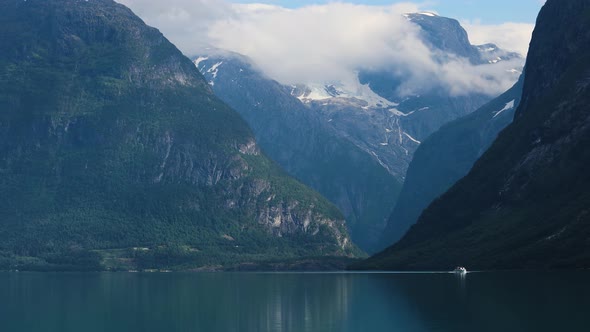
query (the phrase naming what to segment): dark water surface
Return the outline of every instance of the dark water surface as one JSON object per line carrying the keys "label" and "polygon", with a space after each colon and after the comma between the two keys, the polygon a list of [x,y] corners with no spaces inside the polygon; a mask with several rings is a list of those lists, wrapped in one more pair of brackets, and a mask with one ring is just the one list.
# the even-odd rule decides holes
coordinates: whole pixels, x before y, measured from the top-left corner
{"label": "dark water surface", "polygon": [[219,273],[187,274],[165,273],[97,273],[93,274],[55,273],[0,273],[0,332],[37,331],[107,331],[111,332],[180,331],[302,331],[368,331],[590,331],[590,271],[573,272],[527,272],[471,273],[464,278],[451,274],[374,274],[336,273],[324,274],[302,273]]}

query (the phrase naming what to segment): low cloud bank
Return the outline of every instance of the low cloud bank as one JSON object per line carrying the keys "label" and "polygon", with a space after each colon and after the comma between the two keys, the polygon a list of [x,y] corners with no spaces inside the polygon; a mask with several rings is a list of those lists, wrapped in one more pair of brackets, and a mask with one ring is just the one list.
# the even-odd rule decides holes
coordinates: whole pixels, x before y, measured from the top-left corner
{"label": "low cloud bank", "polygon": [[[269,5],[255,4],[233,4],[220,0],[120,0],[132,9],[149,24],[158,28],[186,54],[190,56],[207,52],[206,47],[225,49],[249,56],[270,77],[284,84],[336,82],[353,80],[359,70],[394,70],[394,74],[403,77],[404,83],[399,89],[400,95],[419,93],[426,88],[443,88],[453,95],[460,95],[474,92],[495,95],[507,90],[515,81],[515,75],[509,71],[524,65],[522,60],[505,61],[495,64],[474,66],[464,59],[451,57],[444,61],[437,61],[437,54],[423,43],[420,37],[420,28],[406,19],[402,14],[426,10],[420,4],[405,3],[388,6],[376,6],[358,5],[338,2],[292,9]],[[495,43],[505,49],[525,54],[527,49],[533,27],[529,24],[507,23],[495,26],[483,25],[473,22],[462,22],[474,44]]]}

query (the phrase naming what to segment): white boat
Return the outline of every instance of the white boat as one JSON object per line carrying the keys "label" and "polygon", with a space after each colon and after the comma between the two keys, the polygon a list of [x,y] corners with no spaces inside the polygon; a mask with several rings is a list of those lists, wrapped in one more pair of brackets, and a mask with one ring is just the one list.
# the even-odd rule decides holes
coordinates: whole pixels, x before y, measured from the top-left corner
{"label": "white boat", "polygon": [[465,267],[459,266],[458,268],[457,266],[453,272],[456,274],[465,274],[467,273],[467,269]]}

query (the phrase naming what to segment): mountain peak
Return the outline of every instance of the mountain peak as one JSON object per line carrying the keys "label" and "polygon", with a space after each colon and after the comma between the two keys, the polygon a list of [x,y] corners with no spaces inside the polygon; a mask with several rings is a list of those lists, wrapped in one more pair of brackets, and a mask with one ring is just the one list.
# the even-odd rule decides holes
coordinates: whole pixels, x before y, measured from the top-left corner
{"label": "mountain peak", "polygon": [[425,11],[421,12],[410,13],[404,14],[404,17],[411,19],[412,16],[420,15],[424,16],[433,17],[439,17],[439,15],[433,12]]}
{"label": "mountain peak", "polygon": [[472,46],[469,40],[467,32],[456,19],[439,16],[435,14],[426,12],[420,13],[412,13],[405,16],[409,21],[417,25],[421,28],[422,38],[431,48],[451,53],[469,59],[474,63],[478,62],[479,53],[476,48]]}

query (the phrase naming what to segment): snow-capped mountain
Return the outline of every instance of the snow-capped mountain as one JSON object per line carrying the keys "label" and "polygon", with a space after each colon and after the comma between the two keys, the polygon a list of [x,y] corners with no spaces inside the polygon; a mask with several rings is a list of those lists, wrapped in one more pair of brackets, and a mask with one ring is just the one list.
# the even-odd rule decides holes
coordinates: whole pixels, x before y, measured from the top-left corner
{"label": "snow-capped mountain", "polygon": [[[320,121],[326,123],[342,136],[367,153],[378,162],[391,174],[403,181],[405,174],[414,152],[421,142],[446,123],[471,113],[496,96],[483,91],[453,92],[441,86],[435,77],[430,80],[432,84],[419,86],[410,94],[403,88],[409,79],[400,68],[358,69],[349,79],[336,82],[309,82],[284,86],[285,90],[319,115]],[[519,78],[525,59],[517,53],[505,51],[493,44],[471,45],[467,33],[456,20],[426,12],[403,15],[419,28],[422,41],[429,48],[437,62],[464,61],[475,69],[490,73],[512,84]],[[216,50],[195,58],[195,63],[213,86],[224,63],[222,59],[213,60]]]}
{"label": "snow-capped mountain", "polygon": [[[424,140],[446,123],[469,114],[491,100],[495,95],[477,91],[453,92],[443,87],[433,78],[433,84],[421,86],[410,94],[401,88],[411,79],[403,71],[395,68],[359,68],[346,80],[282,85],[265,76],[249,58],[218,50],[208,50],[194,58],[194,62],[218,96],[239,112],[250,124],[264,150],[290,173],[326,196],[342,210],[349,221],[352,237],[366,250],[372,250],[384,227],[397,198],[400,184],[404,182],[407,170],[416,150]],[[525,61],[520,55],[504,51],[492,44],[475,46],[470,44],[466,32],[457,21],[428,13],[418,13],[405,15],[420,30],[423,42],[429,47],[437,62],[459,61],[478,70],[485,66],[486,71],[515,83]],[[393,202],[386,208],[373,206],[369,201],[387,194]],[[347,189],[337,183],[341,176],[352,183]],[[384,187],[366,172],[368,168],[384,182]],[[387,176],[376,172],[372,162],[386,172]],[[355,227],[366,228],[362,231],[355,231]],[[331,176],[337,168],[339,176]],[[373,159],[369,163],[364,158]]]}
{"label": "snow-capped mountain", "polygon": [[[344,82],[319,82],[288,86],[290,93],[322,116],[323,120],[376,159],[393,175],[403,180],[413,153],[422,141],[446,123],[468,114],[477,109],[496,96],[481,92],[453,93],[435,84],[418,88],[410,94],[401,89],[409,79],[399,68],[393,68],[359,69],[352,78]],[[505,51],[493,44],[471,45],[467,33],[456,20],[439,16],[432,13],[424,12],[403,15],[420,28],[420,35],[425,45],[429,47],[438,62],[453,61],[465,61],[475,69],[487,71],[514,84],[523,70],[524,58],[517,53]]]}

